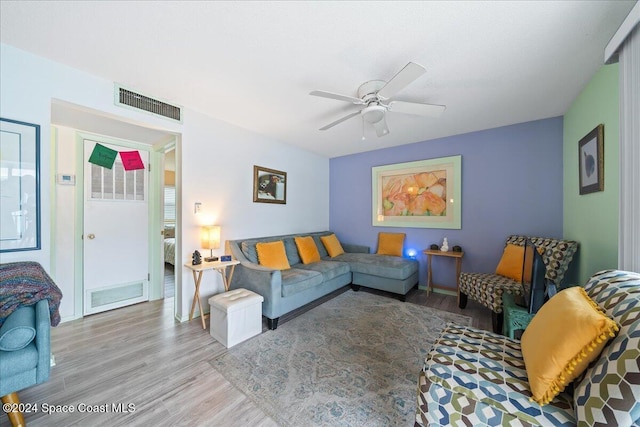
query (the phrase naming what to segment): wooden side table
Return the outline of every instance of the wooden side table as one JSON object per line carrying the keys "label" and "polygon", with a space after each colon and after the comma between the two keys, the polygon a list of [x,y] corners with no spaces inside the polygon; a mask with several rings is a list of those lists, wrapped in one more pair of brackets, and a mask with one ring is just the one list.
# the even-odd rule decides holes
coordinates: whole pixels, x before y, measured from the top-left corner
{"label": "wooden side table", "polygon": [[437,288],[446,289],[445,287],[438,285],[434,284],[432,280],[432,256],[440,256],[454,258],[456,261],[456,286],[458,305],[460,300],[459,284],[459,280],[461,269],[462,259],[464,255],[464,252],[457,252],[449,251],[445,252],[438,250],[427,249],[422,252],[427,256],[427,296],[434,287]]}
{"label": "wooden side table", "polygon": [[[200,311],[203,329],[206,329],[205,317],[208,317],[204,313],[200,299],[199,289],[204,271],[211,270],[218,271],[221,275],[225,291],[229,291],[229,285],[231,282],[236,265],[240,263],[240,262],[236,260],[224,262],[219,261],[209,262],[203,262],[198,265],[193,265],[189,263],[183,265],[193,271],[192,272],[195,285],[195,290],[189,318],[190,322],[192,320],[196,304],[197,303]],[[230,267],[229,271],[227,273],[227,267]]]}

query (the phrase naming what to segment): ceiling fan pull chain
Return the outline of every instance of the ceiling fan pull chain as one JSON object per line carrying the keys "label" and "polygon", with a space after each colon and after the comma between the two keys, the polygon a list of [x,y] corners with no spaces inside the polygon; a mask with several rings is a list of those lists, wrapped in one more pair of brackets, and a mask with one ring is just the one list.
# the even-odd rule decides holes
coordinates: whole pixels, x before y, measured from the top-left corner
{"label": "ceiling fan pull chain", "polygon": [[362,139],[364,142],[365,138],[365,130],[364,117],[362,117]]}

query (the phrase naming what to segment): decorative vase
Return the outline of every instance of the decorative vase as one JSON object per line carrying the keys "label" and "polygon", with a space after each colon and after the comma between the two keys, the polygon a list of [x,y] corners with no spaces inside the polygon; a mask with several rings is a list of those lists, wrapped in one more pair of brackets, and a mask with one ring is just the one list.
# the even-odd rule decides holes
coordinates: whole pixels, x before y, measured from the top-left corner
{"label": "decorative vase", "polygon": [[447,238],[445,237],[443,241],[443,243],[440,249],[443,252],[448,252],[449,249],[448,244]]}

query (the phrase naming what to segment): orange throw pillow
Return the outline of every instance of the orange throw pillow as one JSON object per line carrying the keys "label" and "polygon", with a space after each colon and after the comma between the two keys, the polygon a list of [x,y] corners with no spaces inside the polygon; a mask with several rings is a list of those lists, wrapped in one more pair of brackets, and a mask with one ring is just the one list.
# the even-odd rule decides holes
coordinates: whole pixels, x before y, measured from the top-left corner
{"label": "orange throw pillow", "polygon": [[307,236],[305,237],[295,237],[295,243],[297,247],[299,254],[303,264],[309,264],[314,262],[318,262],[321,260],[318,249],[312,236]]}
{"label": "orange throw pillow", "polygon": [[522,275],[524,259],[524,254],[525,250],[524,246],[520,246],[512,244],[508,244],[505,248],[501,259],[496,269],[495,273],[502,276],[510,278],[518,282],[522,282]]}
{"label": "orange throw pillow", "polygon": [[403,256],[403,246],[405,237],[405,233],[386,233],[380,232],[379,234],[377,254],[382,255]]}
{"label": "orange throw pillow", "polygon": [[275,242],[259,243],[256,244],[256,248],[259,264],[265,267],[281,270],[285,270],[290,268],[283,241],[273,241]]}
{"label": "orange throw pillow", "polygon": [[333,258],[339,255],[344,253],[344,249],[337,238],[336,234],[332,234],[327,236],[321,236],[320,238],[328,253],[331,258]]}
{"label": "orange throw pillow", "polygon": [[521,348],[533,400],[541,405],[547,404],[560,392],[586,369],[591,362],[597,358],[609,340],[618,332],[619,328],[615,321],[609,319],[582,287],[572,287],[559,292],[543,305],[527,327],[521,338]]}

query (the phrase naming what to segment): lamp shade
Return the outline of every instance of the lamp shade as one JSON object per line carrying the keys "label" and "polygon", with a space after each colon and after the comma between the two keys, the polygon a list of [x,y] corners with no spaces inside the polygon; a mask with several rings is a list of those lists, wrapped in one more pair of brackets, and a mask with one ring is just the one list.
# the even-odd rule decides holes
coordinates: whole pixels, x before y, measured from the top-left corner
{"label": "lamp shade", "polygon": [[203,226],[201,234],[201,247],[204,249],[216,249],[220,248],[220,226],[212,225],[214,226]]}

